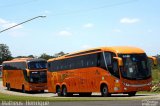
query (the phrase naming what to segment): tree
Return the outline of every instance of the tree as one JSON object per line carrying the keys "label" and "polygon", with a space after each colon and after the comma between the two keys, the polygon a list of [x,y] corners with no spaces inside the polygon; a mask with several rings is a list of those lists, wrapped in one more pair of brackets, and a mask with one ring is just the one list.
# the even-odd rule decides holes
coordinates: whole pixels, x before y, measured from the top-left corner
{"label": "tree", "polygon": [[13,58],[35,58],[35,56],[33,55],[29,55],[27,56],[18,56]]}
{"label": "tree", "polygon": [[54,57],[57,57],[65,55],[66,53],[65,54],[62,50],[61,52],[54,54]]}
{"label": "tree", "polygon": [[16,56],[18,57],[13,57],[16,58],[27,58],[27,56]]}
{"label": "tree", "polygon": [[26,56],[29,58],[35,58],[37,56],[31,55]]}
{"label": "tree", "polygon": [[53,58],[54,58],[65,55],[67,53],[65,53],[62,51],[58,53],[56,53],[52,56],[45,53],[41,54],[42,55],[38,58],[42,58],[47,60]]}
{"label": "tree", "polygon": [[54,57],[49,55],[45,53],[41,54],[42,55],[38,58],[42,58],[47,60],[51,58],[55,58]]}
{"label": "tree", "polygon": [[0,63],[1,65],[3,61],[11,60],[12,58],[11,53],[8,46],[5,44],[0,44]]}

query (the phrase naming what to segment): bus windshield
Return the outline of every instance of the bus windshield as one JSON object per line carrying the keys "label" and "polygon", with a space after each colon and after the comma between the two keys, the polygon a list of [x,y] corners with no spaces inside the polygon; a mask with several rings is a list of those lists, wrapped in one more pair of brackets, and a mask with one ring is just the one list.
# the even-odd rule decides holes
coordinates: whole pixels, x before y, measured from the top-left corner
{"label": "bus windshield", "polygon": [[119,54],[119,58],[120,56],[123,60],[124,65],[121,69],[122,78],[123,77],[129,79],[145,79],[150,77],[151,75],[151,69],[149,68],[149,64],[148,59],[146,55],[147,54],[142,53],[144,54]]}
{"label": "bus windshield", "polygon": [[33,83],[43,83],[47,82],[47,78],[46,71],[31,71],[30,74],[30,82]]}
{"label": "bus windshield", "polygon": [[35,61],[37,62],[29,62],[28,64],[28,68],[31,69],[46,69],[46,64],[48,64],[44,61],[37,61],[39,62]]}

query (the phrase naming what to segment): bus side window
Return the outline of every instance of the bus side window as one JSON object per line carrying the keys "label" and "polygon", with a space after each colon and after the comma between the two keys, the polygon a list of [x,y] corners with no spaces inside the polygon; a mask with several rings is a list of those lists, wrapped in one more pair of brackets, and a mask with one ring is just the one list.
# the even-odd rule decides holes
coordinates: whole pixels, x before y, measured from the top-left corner
{"label": "bus side window", "polygon": [[98,57],[99,58],[99,62],[98,66],[99,66],[104,69],[106,69],[105,63],[104,60],[103,53],[100,53]]}
{"label": "bus side window", "polygon": [[113,60],[113,75],[119,78],[120,78],[119,74],[118,61],[114,59]]}
{"label": "bus side window", "polygon": [[100,59],[100,64],[99,64],[101,68],[102,68],[108,71],[113,75],[119,78],[119,73],[118,69],[115,68],[119,67],[116,65],[118,65],[113,59],[113,57],[116,55],[110,52],[106,52],[103,54],[102,52],[99,57]]}

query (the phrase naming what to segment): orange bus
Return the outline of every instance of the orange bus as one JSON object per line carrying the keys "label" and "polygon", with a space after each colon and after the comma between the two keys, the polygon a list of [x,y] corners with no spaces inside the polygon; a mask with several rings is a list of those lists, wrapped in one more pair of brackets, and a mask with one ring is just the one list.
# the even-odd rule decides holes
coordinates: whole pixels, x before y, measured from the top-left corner
{"label": "orange bus", "polygon": [[158,63],[158,59],[156,57],[152,56],[148,56],[151,67],[153,67],[157,65]]}
{"label": "orange bus", "polygon": [[123,46],[119,47],[115,46],[117,47],[105,47],[86,50],[73,53],[63,56],[56,58],[50,59],[49,58],[47,67],[48,67],[47,77],[48,85],[48,91],[56,93],[60,96],[70,96],[76,93],[83,96],[90,96],[92,92],[101,92],[102,97],[103,96],[110,96],[111,94],[122,93],[128,94],[129,96],[133,96],[135,95],[137,91],[147,91],[151,90],[151,80],[152,82],[151,73],[151,69],[149,64],[147,55],[146,54],[142,49],[134,47],[127,47]]}
{"label": "orange bus", "polygon": [[47,67],[47,61],[43,59],[27,58],[19,58],[9,61],[5,61],[2,63],[2,67],[3,75],[2,74],[3,82],[3,86],[7,87],[8,90],[14,89],[18,89],[25,93],[27,91],[39,91],[44,92],[45,89],[47,89],[47,70],[46,65]]}

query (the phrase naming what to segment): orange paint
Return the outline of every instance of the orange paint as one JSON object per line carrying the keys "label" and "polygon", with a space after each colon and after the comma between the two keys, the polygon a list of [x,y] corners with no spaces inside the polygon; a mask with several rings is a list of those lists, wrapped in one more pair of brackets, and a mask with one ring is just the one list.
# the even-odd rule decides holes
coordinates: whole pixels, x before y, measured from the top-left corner
{"label": "orange paint", "polygon": [[[65,55],[57,58],[49,59],[48,62],[48,73],[47,71],[48,79],[48,88],[49,92],[59,93],[57,92],[60,88],[60,92],[63,94],[64,86],[67,90],[66,89],[67,94],[69,94],[80,93],[78,94],[84,93],[101,92],[103,97],[104,96],[108,96],[109,94],[118,93],[128,93],[129,95],[133,95],[138,91],[149,91],[151,88],[151,82],[152,80],[150,75],[150,71],[147,67],[147,57],[144,51],[141,49],[134,47],[118,46],[120,47],[105,47],[86,50],[73,53]],[[106,90],[105,86],[107,86],[107,93],[104,91]],[[118,62],[124,62],[120,64]],[[116,67],[116,64],[118,64],[118,67]],[[63,96],[68,96],[64,94]]]}
{"label": "orange paint", "polygon": [[[42,59],[24,58],[18,58],[10,61],[4,61],[2,65],[3,65],[3,86],[7,87],[8,91],[9,90],[13,88],[13,89],[17,89],[22,90],[22,89],[26,91],[37,91],[41,90],[42,91],[46,89],[47,89],[47,81],[46,74],[47,76],[46,63],[47,63],[46,60]],[[45,66],[46,67],[41,67],[41,66]]]}

